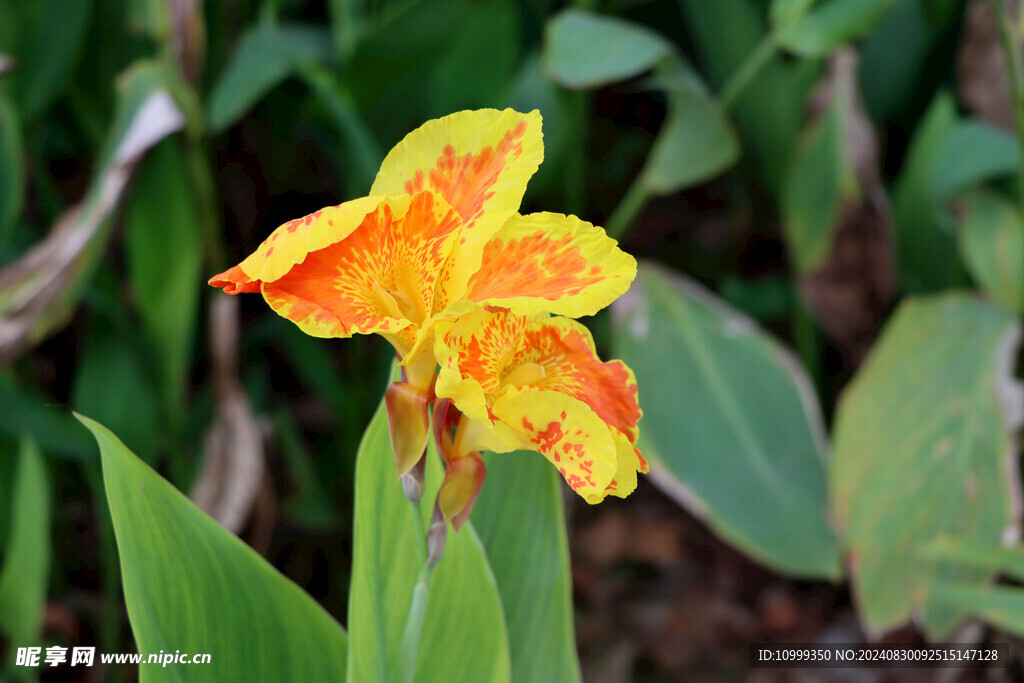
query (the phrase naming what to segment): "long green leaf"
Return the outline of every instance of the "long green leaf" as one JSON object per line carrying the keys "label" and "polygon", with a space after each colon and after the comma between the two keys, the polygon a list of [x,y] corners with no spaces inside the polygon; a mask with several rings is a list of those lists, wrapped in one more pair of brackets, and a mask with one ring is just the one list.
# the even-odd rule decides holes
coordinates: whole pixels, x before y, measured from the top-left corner
{"label": "long green leaf", "polygon": [[959,259],[948,213],[937,198],[933,178],[937,165],[939,149],[956,125],[957,116],[955,103],[949,92],[939,91],[918,126],[908,149],[901,172],[894,189],[893,210],[900,272],[904,289],[911,293],[927,293],[947,288],[956,282],[960,273]]}
{"label": "long green leaf", "polygon": [[645,264],[629,294],[615,303],[614,349],[635,371],[645,416],[640,426],[640,447],[651,461],[652,480],[707,521],[713,530],[745,552],[776,570],[801,576],[837,579],[840,572],[837,540],[827,520],[824,430],[814,394],[803,369],[792,355],[748,320],[695,284]]}
{"label": "long green leaf", "polygon": [[833,101],[824,117],[813,125],[794,156],[785,179],[781,201],[781,217],[788,250],[800,273],[806,273],[819,267],[829,255],[845,204],[856,198],[858,191],[856,178],[847,158],[845,147],[845,114],[849,105],[843,101],[842,88],[837,88]]}
{"label": "long green leaf", "polygon": [[139,652],[145,655],[159,652],[210,653],[209,664],[171,664],[166,667],[140,666],[140,681],[214,681],[237,680],[282,681],[338,681],[346,669],[347,639],[344,630],[300,588],[279,573],[259,555],[199,509],[127,449],[108,429],[87,417],[78,418],[92,432],[100,447],[104,480],[120,556],[126,605]]}
{"label": "long green leaf", "polygon": [[485,455],[487,476],[471,518],[485,548],[498,585],[507,621],[511,656],[513,681],[556,681],[563,683],[581,680],[573,631],[570,564],[562,498],[563,487],[556,469],[535,452]]}
{"label": "long green leaf", "polygon": [[261,24],[242,36],[227,66],[219,76],[209,97],[208,120],[210,128],[217,133],[229,127],[275,87],[292,74],[298,65],[307,62],[329,62],[333,56],[330,32],[326,29],[292,25],[271,25]]}
{"label": "long green leaf", "polygon": [[[352,577],[348,620],[351,642],[348,682],[400,680],[403,659],[402,636],[421,563],[417,546],[426,528],[419,528],[397,478],[384,409],[380,408],[364,435],[357,459]],[[510,680],[509,644],[499,593],[482,547],[470,522],[457,534],[449,529],[445,553],[431,577],[422,638],[416,668],[416,682],[485,681],[497,683]],[[438,455],[432,446],[428,453],[428,477],[422,502],[423,518],[429,519],[441,475]]]}
{"label": "long green leaf", "polygon": [[20,118],[17,111],[7,98],[0,96],[0,249],[6,246],[14,226],[21,213],[24,197],[25,181],[23,163],[24,153]]}
{"label": "long green leaf", "polygon": [[198,211],[188,177],[183,152],[177,140],[167,140],[155,148],[140,170],[127,210],[126,241],[129,272],[139,312],[150,344],[157,354],[163,407],[166,415],[177,419],[183,402],[196,328],[201,280],[202,248]]}
{"label": "long green leaf", "polygon": [[20,113],[25,121],[32,121],[40,115],[64,89],[75,68],[93,9],[94,0],[40,0],[26,4],[25,24],[19,32],[16,54],[19,66],[13,77]]}
{"label": "long green leaf", "polygon": [[956,567],[923,557],[920,552],[929,543],[942,536],[996,543],[1014,521],[1020,493],[1012,462],[1016,457],[1012,436],[1019,416],[1014,414],[1021,390],[1011,374],[1021,327],[1009,312],[957,293],[939,297],[906,300],[892,317],[868,359],[841,398],[836,416],[830,480],[834,511],[852,562],[854,591],[862,621],[870,628],[883,629],[897,626],[922,609],[925,631],[938,638],[949,634],[965,614],[928,599],[928,586],[934,579],[982,583],[992,572]]}
{"label": "long green leaf", "polygon": [[0,565],[0,629],[7,637],[11,646],[8,650],[12,657],[17,646],[39,645],[50,569],[51,540],[50,527],[50,487],[42,455],[34,441],[28,438],[22,438],[11,481],[0,482],[0,493],[6,494],[2,504],[11,506],[6,516],[10,521]]}
{"label": "long green leaf", "polygon": [[947,537],[942,537],[922,548],[922,555],[931,559],[942,560],[971,567],[975,567],[1002,574],[1017,581],[1024,581],[1024,547],[1006,547],[999,544]]}
{"label": "long green leaf", "polygon": [[931,588],[936,600],[945,603],[958,611],[983,619],[991,625],[1020,636],[1024,635],[1024,590],[1015,587],[1001,586],[989,586],[938,581],[931,584]]}
{"label": "long green leaf", "polygon": [[[782,179],[800,129],[807,96],[821,74],[821,60],[800,60],[788,62],[777,56],[772,58],[729,108],[752,161],[752,170],[774,197],[779,193]],[[767,31],[756,3],[751,0],[679,0],[688,29],[696,47],[702,71],[714,87],[721,88],[766,36]]]}

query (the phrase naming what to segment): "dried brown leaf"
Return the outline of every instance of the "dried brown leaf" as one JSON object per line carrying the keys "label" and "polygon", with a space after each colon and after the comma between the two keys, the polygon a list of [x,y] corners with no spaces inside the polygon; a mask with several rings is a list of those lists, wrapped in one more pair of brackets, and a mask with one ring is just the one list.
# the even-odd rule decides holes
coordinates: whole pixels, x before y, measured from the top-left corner
{"label": "dried brown leaf", "polygon": [[239,304],[237,299],[218,293],[210,305],[210,357],[216,407],[215,420],[204,437],[204,460],[191,494],[193,501],[236,535],[250,518],[262,485],[265,469],[264,436],[266,430],[262,421],[253,412],[238,377]]}
{"label": "dried brown leaf", "polygon": [[798,289],[809,310],[843,354],[848,364],[856,367],[864,357],[881,327],[889,305],[896,293],[891,210],[881,182],[878,138],[864,110],[857,86],[858,62],[856,51],[845,48],[831,57],[826,75],[810,98],[809,124],[822,117],[837,94],[846,105],[844,140],[846,157],[853,168],[860,192],[843,207],[829,254],[822,266],[800,278]]}
{"label": "dried brown leaf", "polygon": [[73,313],[76,289],[91,258],[105,247],[109,231],[102,228],[115,212],[130,178],[143,154],[161,140],[184,127],[184,118],[171,96],[164,90],[155,90],[137,109],[110,161],[95,180],[93,189],[84,201],[64,212],[46,239],[28,251],[17,261],[0,270],[0,367],[9,363],[65,323]]}
{"label": "dried brown leaf", "polygon": [[[966,9],[963,29],[956,65],[957,93],[959,98],[972,113],[993,124],[1010,131],[1014,130],[1014,121],[1005,56],[990,0],[971,0]],[[1018,0],[1003,0],[1009,16],[1017,16],[1020,9]],[[1022,40],[1017,36],[1017,50],[1022,49]]]}

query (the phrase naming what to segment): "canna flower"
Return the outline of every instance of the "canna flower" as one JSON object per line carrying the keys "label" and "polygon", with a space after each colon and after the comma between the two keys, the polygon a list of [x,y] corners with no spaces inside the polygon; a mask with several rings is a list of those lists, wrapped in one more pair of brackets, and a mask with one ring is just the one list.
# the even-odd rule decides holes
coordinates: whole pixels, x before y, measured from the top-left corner
{"label": "canna flower", "polygon": [[[440,497],[444,513],[458,525],[468,514],[482,478],[479,450],[506,452],[523,449],[537,451],[544,455],[559,471],[569,485],[589,503],[598,503],[608,495],[625,497],[637,487],[637,471],[647,473],[648,466],[636,446],[637,424],[642,414],[637,401],[637,388],[632,371],[621,361],[600,362],[589,330],[569,318],[524,316],[494,309],[474,311],[445,326],[437,335],[435,347],[440,369],[434,390],[438,398],[449,400],[463,414],[452,443],[444,448],[449,465]],[[454,460],[460,467],[450,467]]]}
{"label": "canna flower", "polygon": [[431,401],[435,370],[434,341],[436,325],[483,306],[499,306],[521,314],[552,313],[574,317],[593,314],[626,291],[636,272],[636,262],[600,229],[575,217],[549,213],[522,216],[517,213],[527,184],[543,157],[540,113],[486,110],[460,112],[428,123],[408,135],[386,157],[368,196],[324,209],[280,226],[245,260],[209,281],[229,294],[260,292],[274,311],[292,321],[305,332],[316,337],[349,337],[355,334],[381,334],[395,347],[406,381],[394,383],[385,395],[393,447],[400,476],[412,468],[422,455],[429,432],[427,406]]}

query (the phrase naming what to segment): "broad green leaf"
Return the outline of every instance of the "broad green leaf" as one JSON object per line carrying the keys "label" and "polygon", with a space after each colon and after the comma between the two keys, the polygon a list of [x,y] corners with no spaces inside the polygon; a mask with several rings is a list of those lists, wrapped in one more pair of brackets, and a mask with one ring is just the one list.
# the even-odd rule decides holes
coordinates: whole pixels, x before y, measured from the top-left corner
{"label": "broad green leaf", "polygon": [[[134,289],[136,302],[150,345],[156,353],[160,372],[161,402],[167,416],[174,416],[176,423],[183,403],[193,346],[198,313],[203,248],[198,213],[182,150],[177,140],[167,140],[160,144],[143,163],[128,205],[126,227],[126,252],[131,283]],[[93,411],[82,408],[82,412],[95,414],[106,424],[114,424]]]}
{"label": "broad green leaf", "polygon": [[92,414],[118,431],[129,447],[148,463],[153,463],[158,450],[167,440],[166,428],[160,424],[158,399],[153,384],[144,367],[140,350],[148,347],[137,343],[132,330],[98,322],[89,327],[78,362],[72,387],[71,406],[79,412]]}
{"label": "broad green leaf", "polygon": [[789,252],[799,272],[806,273],[814,270],[823,264],[829,253],[845,205],[855,199],[859,191],[856,178],[845,151],[845,104],[839,88],[825,116],[811,126],[805,139],[795,154],[785,178],[780,206],[783,230]]}
{"label": "broad green leaf", "polygon": [[17,36],[17,47],[13,54],[18,61],[18,68],[12,76],[19,112],[25,122],[37,119],[65,88],[74,71],[88,27],[93,8],[93,0],[37,0],[26,4],[25,22]]}
{"label": "broad green leaf", "polygon": [[979,191],[969,195],[964,199],[958,232],[958,242],[964,262],[975,281],[983,288],[992,299],[1019,313],[1024,313],[1024,220],[1017,208],[996,194],[985,191]]}
{"label": "broad green leaf", "polygon": [[340,681],[346,668],[347,638],[343,628],[305,593],[244,543],[213,520],[134,455],[108,429],[87,417],[77,417],[94,435],[100,448],[104,481],[120,557],[126,605],[139,653],[173,652],[210,653],[212,662],[203,665],[140,666],[140,681],[214,681],[239,680],[292,681]]}
{"label": "broad green leaf", "polygon": [[746,318],[694,283],[644,264],[630,292],[614,304],[614,350],[635,372],[644,414],[640,427],[640,448],[651,462],[651,480],[702,518],[726,540],[774,570],[800,576],[836,579],[840,573],[837,541],[827,518],[824,428],[814,392],[799,361]]}
{"label": "broad green leaf", "polygon": [[[402,635],[422,561],[417,546],[426,527],[419,527],[397,477],[384,410],[380,408],[366,431],[357,457],[352,577],[348,619],[351,642],[348,676],[349,682],[401,680],[403,653],[401,649]],[[449,530],[445,552],[431,576],[422,638],[416,667],[418,683],[433,681],[510,681],[509,643],[499,593],[482,547],[470,522],[459,533]],[[441,476],[439,456],[433,446],[428,451],[427,481],[421,506],[423,519],[429,520]]]}
{"label": "broad green leaf", "polygon": [[484,546],[500,592],[508,629],[513,681],[580,681],[580,674],[573,629],[570,564],[562,498],[563,487],[557,470],[545,459],[532,451],[506,454],[485,454],[487,477],[470,518]]}
{"label": "broad green leaf", "polygon": [[5,516],[11,525],[2,536],[6,539],[0,557],[0,629],[11,645],[6,649],[12,658],[17,646],[37,645],[41,642],[43,618],[50,568],[51,543],[50,524],[50,486],[43,457],[32,438],[22,437],[11,480],[0,482],[1,504],[10,507]]}
{"label": "broad green leaf", "polygon": [[629,21],[575,9],[568,9],[552,17],[546,26],[545,43],[542,60],[546,71],[553,80],[568,88],[594,88],[642,74],[673,53],[674,46],[659,34],[645,27]]}
{"label": "broad green leaf", "polygon": [[844,44],[862,38],[873,30],[886,16],[897,0],[821,0],[797,22],[779,32],[778,37],[780,44],[789,50],[804,56],[818,57],[825,56]]}
{"label": "broad green leaf", "polygon": [[940,91],[935,97],[917,128],[906,155],[903,167],[894,188],[893,211],[897,243],[897,253],[903,288],[910,293],[923,293],[941,290],[953,285],[959,278],[960,269],[955,240],[948,212],[936,196],[933,178],[937,165],[940,149],[956,125],[957,118],[955,101],[947,91]]}
{"label": "broad green leaf", "polygon": [[936,581],[929,585],[936,601],[943,603],[960,612],[982,619],[991,625],[1019,636],[1024,634],[1024,590],[1018,587],[1000,586],[993,586]]}
{"label": "broad green leaf", "polygon": [[942,536],[997,543],[1014,520],[1020,493],[1010,462],[1016,458],[1012,436],[1019,422],[1017,403],[1022,398],[1012,370],[1021,328],[1009,312],[958,293],[945,296],[907,299],[889,321],[870,356],[840,399],[835,422],[830,481],[834,512],[853,564],[853,584],[861,618],[868,628],[884,629],[898,626],[921,609],[927,634],[943,638],[965,617],[964,613],[928,599],[928,585],[935,580],[980,582],[991,572],[955,567],[923,557],[920,552],[929,543]]}
{"label": "broad green leaf", "polygon": [[941,142],[936,152],[932,178],[934,193],[939,200],[943,200],[984,180],[1016,174],[1020,163],[1015,139],[1012,135],[980,121],[966,120],[951,128],[948,134]]}
{"label": "broad green leaf", "polygon": [[740,153],[740,144],[735,132],[718,103],[707,97],[691,92],[681,90],[669,93],[668,115],[653,145],[641,176],[646,186],[656,194],[669,194],[700,183],[722,173],[734,164]]}
{"label": "broad green leaf", "polygon": [[922,555],[928,558],[974,567],[1001,574],[1018,581],[1024,580],[1024,547],[1006,547],[1002,545],[955,538],[940,538],[924,547]]}
{"label": "broad green leaf", "polygon": [[21,124],[17,111],[7,98],[0,96],[0,248],[4,247],[8,242],[16,222],[21,214],[24,197],[25,181],[23,165],[24,155]]}
{"label": "broad green leaf", "polygon": [[[729,108],[752,162],[751,170],[773,198],[778,196],[783,177],[801,126],[807,97],[821,73],[821,60],[804,60],[788,61],[775,55]],[[767,34],[758,5],[751,0],[679,0],[689,34],[695,45],[701,70],[714,88],[721,88]]]}
{"label": "broad green leaf", "polygon": [[294,72],[298,65],[307,62],[322,63],[331,61],[333,55],[330,32],[326,29],[295,25],[269,24],[261,23],[241,37],[229,62],[217,79],[209,96],[208,115],[209,126],[215,132],[223,131],[239,119],[261,99]]}

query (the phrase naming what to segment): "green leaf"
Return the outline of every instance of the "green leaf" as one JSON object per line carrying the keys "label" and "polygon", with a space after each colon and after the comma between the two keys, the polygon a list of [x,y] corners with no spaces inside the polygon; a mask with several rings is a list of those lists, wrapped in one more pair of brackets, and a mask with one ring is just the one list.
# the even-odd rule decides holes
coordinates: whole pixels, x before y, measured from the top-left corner
{"label": "green leaf", "polygon": [[928,599],[928,585],[935,580],[983,581],[987,574],[974,569],[953,567],[920,556],[923,546],[942,536],[996,543],[1014,520],[1020,494],[1011,463],[1016,457],[1012,436],[1019,420],[1015,406],[1023,398],[1011,372],[1021,327],[1008,312],[957,293],[940,297],[907,299],[895,312],[867,360],[841,398],[836,415],[830,479],[835,518],[845,534],[846,550],[853,559],[853,587],[862,620],[868,628],[883,629],[897,626],[922,609],[926,633],[944,638],[966,616]]}
{"label": "green leaf", "polygon": [[0,405],[5,406],[0,412],[0,432],[15,438],[22,434],[31,435],[48,455],[57,455],[79,461],[88,461],[95,457],[93,443],[67,411],[55,405],[52,398],[30,389],[15,385],[9,376],[0,376]]}
{"label": "green leaf", "polygon": [[568,88],[596,88],[606,84],[631,78],[647,71],[674,52],[674,46],[659,34],[633,22],[574,9],[568,9],[552,17],[547,23],[542,61],[547,72],[552,79]]}
{"label": "green leaf", "polygon": [[816,0],[772,0],[769,9],[769,22],[773,31],[779,32],[789,29],[799,24],[805,17]]}
{"label": "green leaf", "polygon": [[974,567],[1001,574],[1018,581],[1024,580],[1024,547],[1007,547],[997,544],[955,538],[943,537],[925,546],[922,551],[923,557]]}
{"label": "green leaf", "polygon": [[43,619],[50,568],[51,543],[50,524],[50,487],[43,457],[32,438],[22,437],[11,480],[0,482],[3,504],[11,506],[6,516],[10,521],[10,527],[7,531],[0,566],[0,629],[9,639],[8,651],[12,658],[17,646],[39,645],[41,639]]}
{"label": "green leaf", "polygon": [[1024,313],[1024,220],[1016,207],[994,193],[979,190],[964,199],[958,234],[958,242],[964,262],[975,281],[981,286],[993,300],[1019,313]]}
{"label": "green leaf", "polygon": [[615,303],[614,351],[635,370],[644,414],[640,430],[640,448],[651,462],[653,481],[703,519],[726,540],[776,571],[807,577],[839,578],[840,570],[837,542],[827,518],[824,429],[814,392],[799,361],[756,326],[695,283],[644,264],[630,293]]}
{"label": "green leaf", "polygon": [[902,170],[894,188],[893,211],[897,242],[897,253],[904,289],[911,293],[933,292],[947,288],[958,280],[960,269],[955,240],[948,212],[936,196],[933,178],[937,166],[939,150],[956,125],[957,118],[955,102],[949,92],[940,91],[935,97],[917,128],[907,152]]}
{"label": "green leaf", "polygon": [[827,55],[844,44],[862,38],[873,30],[888,14],[897,0],[822,0],[797,22],[778,32],[778,39],[781,45],[791,51],[804,56],[818,57]]}
{"label": "green leaf", "polygon": [[[729,108],[751,160],[751,169],[771,197],[777,197],[801,124],[808,95],[821,74],[821,60],[785,60],[776,54]],[[714,87],[721,88],[748,56],[767,36],[759,7],[751,0],[680,0],[685,22],[697,51],[702,71]]]}
{"label": "green leaf", "polygon": [[860,52],[860,84],[865,106],[874,121],[883,121],[893,116],[901,118],[910,108],[908,102],[915,94],[922,73],[928,66],[928,60],[936,43],[943,35],[945,27],[940,30],[934,28],[927,14],[922,0],[897,0],[890,14],[865,41]]}
{"label": "green leaf", "polygon": [[556,469],[535,452],[518,452],[509,454],[485,454],[487,477],[474,508],[471,519],[482,541],[497,582],[508,626],[513,681],[580,681],[580,674],[573,629],[570,564],[562,498],[563,488]]}
{"label": "green leaf", "polygon": [[432,86],[429,91],[432,112],[439,116],[460,110],[505,106],[504,95],[509,83],[514,77],[521,50],[520,23],[519,11],[514,4],[503,0],[484,0],[468,4],[462,25],[473,29],[459,31],[432,72]]}
{"label": "green leaf", "polygon": [[339,680],[346,666],[347,642],[344,630],[304,592],[236,537],[222,527],[136,457],[108,429],[87,417],[77,417],[94,435],[100,448],[104,481],[120,557],[125,599],[139,653],[175,652],[210,653],[210,664],[140,668],[141,681],[223,681],[227,680],[318,681]]}
{"label": "green leaf", "polygon": [[333,56],[330,33],[327,29],[285,24],[260,24],[242,36],[224,71],[220,74],[209,96],[208,120],[211,131],[220,132],[232,125],[269,92],[293,73],[299,64],[310,62],[330,62]]}
{"label": "green leaf", "polygon": [[[161,393],[165,414],[177,421],[184,398],[193,347],[198,314],[203,248],[197,209],[182,150],[177,140],[167,140],[155,148],[140,170],[127,210],[126,235],[127,258],[130,277],[144,329],[157,358],[161,381]],[[98,418],[109,424],[106,418]]]}
{"label": "green leaf", "polygon": [[[414,521],[413,509],[404,496],[395,469],[385,412],[381,406],[366,432],[357,458],[352,578],[348,619],[351,642],[348,676],[350,682],[399,680],[403,669],[402,635],[422,561],[417,546],[425,529]],[[482,547],[470,522],[459,533],[449,530],[444,555],[431,576],[423,632],[416,669],[416,682],[441,681],[510,681],[509,643],[498,590]],[[421,507],[424,519],[429,520],[441,475],[439,457],[433,445],[428,451],[427,481]]]}
{"label": "green leaf", "polygon": [[93,7],[93,0],[39,0],[29,4],[24,25],[17,35],[17,48],[13,51],[19,65],[12,78],[20,113],[25,122],[31,122],[44,112],[47,108],[65,88],[74,71],[88,27]]}
{"label": "green leaf", "polygon": [[783,230],[789,252],[801,274],[815,270],[824,263],[830,251],[845,205],[855,199],[859,191],[856,178],[845,151],[846,104],[838,88],[837,93],[824,117],[811,126],[803,143],[796,152],[785,178],[780,206]]}
{"label": "green leaf", "polygon": [[0,96],[0,248],[6,246],[16,223],[21,214],[24,199],[25,183],[23,162],[24,154],[21,124],[17,111],[7,98]]}
{"label": "green leaf", "polygon": [[998,628],[1019,636],[1024,634],[1024,590],[1015,587],[999,586],[992,586],[936,581],[929,586],[937,601],[944,603],[952,609],[981,619]]}
{"label": "green leaf", "polygon": [[933,190],[937,199],[943,200],[958,192],[991,178],[1010,176],[1017,173],[1019,160],[1015,137],[980,121],[968,120],[959,123],[950,129],[937,150],[932,175]]}
{"label": "green leaf", "polygon": [[740,153],[740,144],[735,132],[717,101],[690,91],[680,90],[670,92],[667,120],[663,123],[642,172],[643,183],[655,194],[668,194],[698,184],[722,173],[734,164]]}
{"label": "green leaf", "polygon": [[166,435],[162,439],[154,438],[162,429],[160,425],[158,400],[152,383],[143,366],[138,345],[131,329],[112,327],[102,321],[89,327],[77,366],[72,389],[72,406],[76,411],[91,413],[117,430],[130,447],[149,463],[153,463],[159,449],[165,445]]}

